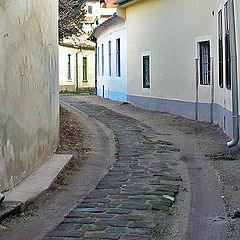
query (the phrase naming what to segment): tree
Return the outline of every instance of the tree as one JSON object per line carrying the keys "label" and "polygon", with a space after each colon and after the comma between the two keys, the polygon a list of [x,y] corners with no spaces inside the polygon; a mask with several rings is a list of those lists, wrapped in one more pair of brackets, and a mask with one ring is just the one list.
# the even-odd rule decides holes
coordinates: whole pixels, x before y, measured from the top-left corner
{"label": "tree", "polygon": [[86,12],[84,8],[85,4],[85,0],[59,0],[59,37],[60,41],[65,37],[70,36],[74,34],[77,35],[82,28],[82,27]]}

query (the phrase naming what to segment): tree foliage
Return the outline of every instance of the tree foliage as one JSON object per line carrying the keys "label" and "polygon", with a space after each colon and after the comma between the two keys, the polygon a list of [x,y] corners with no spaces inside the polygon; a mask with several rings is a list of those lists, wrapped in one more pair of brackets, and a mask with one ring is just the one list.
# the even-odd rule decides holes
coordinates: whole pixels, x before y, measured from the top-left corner
{"label": "tree foliage", "polygon": [[60,41],[65,37],[70,36],[74,34],[77,35],[82,28],[82,27],[86,12],[84,9],[85,3],[84,5],[85,0],[59,0],[59,37]]}

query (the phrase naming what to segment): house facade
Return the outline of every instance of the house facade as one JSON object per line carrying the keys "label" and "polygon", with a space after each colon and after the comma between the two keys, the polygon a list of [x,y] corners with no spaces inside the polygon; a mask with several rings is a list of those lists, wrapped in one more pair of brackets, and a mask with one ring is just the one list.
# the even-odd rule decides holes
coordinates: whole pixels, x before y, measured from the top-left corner
{"label": "house facade", "polygon": [[204,0],[200,1],[196,0],[179,1],[173,0],[117,0],[118,13],[125,21],[127,32],[127,101],[144,108],[176,114],[184,117],[218,124],[228,136],[234,136],[234,121],[238,123],[238,104],[233,104],[232,94],[234,94],[235,102],[239,99],[238,91],[240,67],[240,2],[236,0],[216,0],[212,1]]}
{"label": "house facade", "polygon": [[59,90],[62,91],[88,90],[95,90],[95,44],[87,39],[87,38],[84,34],[80,36],[74,36],[68,37],[64,39],[60,42],[59,49]]}
{"label": "house facade", "polygon": [[114,3],[114,0],[86,0],[85,3],[86,17],[83,26],[83,31],[88,34],[90,34],[97,26],[105,21],[115,13],[116,13],[117,7]]}
{"label": "house facade", "polygon": [[108,98],[112,100],[121,101],[126,101],[127,97],[127,42],[126,27],[124,19],[116,15],[114,16],[102,24],[97,27],[92,33],[91,38],[96,39],[96,47],[97,57],[96,61],[97,63],[96,67],[97,89],[97,95]]}
{"label": "house facade", "polygon": [[41,164],[47,160],[57,148],[58,142],[59,111],[58,90],[58,0],[14,0],[12,1],[0,1],[0,76],[0,191],[6,190],[18,183],[26,176],[35,170]]}

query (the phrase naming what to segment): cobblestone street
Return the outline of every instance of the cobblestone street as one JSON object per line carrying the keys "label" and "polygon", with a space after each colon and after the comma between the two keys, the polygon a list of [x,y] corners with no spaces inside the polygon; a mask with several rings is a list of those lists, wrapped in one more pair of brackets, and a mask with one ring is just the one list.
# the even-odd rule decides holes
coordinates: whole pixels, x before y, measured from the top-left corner
{"label": "cobblestone street", "polygon": [[170,142],[161,140],[161,135],[156,133],[148,126],[134,119],[110,110],[104,107],[83,103],[79,104],[77,99],[73,97],[68,97],[68,104],[101,121],[114,131],[116,138],[117,150],[115,163],[93,192],[67,216],[63,222],[52,231],[48,233],[44,239],[87,239],[153,239],[162,235],[172,214],[171,207],[175,200],[179,186],[182,180],[180,175],[174,168],[178,164],[176,156],[178,149]]}

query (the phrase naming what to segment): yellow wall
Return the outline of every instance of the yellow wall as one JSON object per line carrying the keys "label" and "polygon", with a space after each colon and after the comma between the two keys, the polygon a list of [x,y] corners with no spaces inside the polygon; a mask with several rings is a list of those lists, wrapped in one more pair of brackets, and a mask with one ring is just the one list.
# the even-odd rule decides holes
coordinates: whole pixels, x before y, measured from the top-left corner
{"label": "yellow wall", "polygon": [[[126,17],[128,45],[128,94],[131,95],[156,97],[166,99],[171,99],[192,102],[196,102],[196,69],[195,71],[196,47],[195,38],[208,35],[211,39],[211,49],[214,60],[215,97],[215,102],[223,105],[223,101],[227,109],[231,110],[231,91],[224,89],[222,90],[218,89],[218,66],[217,43],[217,23],[218,9],[222,1],[196,0],[143,0],[126,8]],[[151,90],[142,89],[142,70],[141,57],[143,51],[151,51],[152,68]],[[199,86],[199,102],[206,103],[211,103],[211,86]],[[214,17],[212,13],[214,10]]]}
{"label": "yellow wall", "polygon": [[[59,82],[60,90],[69,90],[71,91],[76,89],[77,82],[76,75],[76,55],[78,52],[78,87],[81,88],[94,88],[95,86],[95,50],[88,50],[84,49],[80,51],[80,49],[72,48],[71,47],[59,46]],[[87,75],[88,81],[86,82],[83,81],[83,57],[87,57]],[[68,79],[68,54],[71,54],[71,79]]]}

